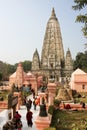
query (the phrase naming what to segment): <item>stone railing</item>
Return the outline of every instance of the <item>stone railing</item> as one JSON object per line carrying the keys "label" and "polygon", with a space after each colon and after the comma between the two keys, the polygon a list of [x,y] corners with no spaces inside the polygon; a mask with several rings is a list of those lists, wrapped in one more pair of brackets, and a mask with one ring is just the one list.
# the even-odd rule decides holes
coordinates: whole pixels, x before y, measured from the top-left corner
{"label": "stone railing", "polygon": [[[69,103],[65,103],[65,105],[69,104],[71,109],[72,110],[76,110],[74,109],[81,110],[83,109],[81,104],[77,103],[79,104]],[[63,104],[60,104],[60,109],[64,109],[64,108]],[[87,105],[85,105],[85,109],[87,110]]]}
{"label": "stone railing", "polygon": [[0,110],[3,110],[8,108],[8,102],[6,101],[0,101]]}

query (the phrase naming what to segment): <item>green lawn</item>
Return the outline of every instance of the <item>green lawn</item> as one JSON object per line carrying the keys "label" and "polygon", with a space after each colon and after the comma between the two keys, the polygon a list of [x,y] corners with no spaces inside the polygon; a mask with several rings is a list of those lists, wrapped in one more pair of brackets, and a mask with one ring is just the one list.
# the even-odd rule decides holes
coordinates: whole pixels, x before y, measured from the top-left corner
{"label": "green lawn", "polygon": [[78,111],[64,110],[57,110],[59,109],[55,110],[54,108],[53,115],[51,125],[52,126],[56,128],[56,130],[87,130],[87,111],[85,110]]}

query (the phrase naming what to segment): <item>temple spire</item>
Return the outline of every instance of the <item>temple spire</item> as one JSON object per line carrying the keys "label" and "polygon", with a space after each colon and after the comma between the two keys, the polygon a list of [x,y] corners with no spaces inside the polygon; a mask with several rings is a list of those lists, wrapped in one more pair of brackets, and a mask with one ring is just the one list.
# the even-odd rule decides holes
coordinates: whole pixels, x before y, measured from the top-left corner
{"label": "temple spire", "polygon": [[52,8],[52,11],[50,19],[57,19],[56,16],[54,8]]}
{"label": "temple spire", "polygon": [[51,16],[56,16],[55,13],[55,11],[53,7]]}
{"label": "temple spire", "polygon": [[39,54],[37,50],[38,49],[36,49],[33,55],[32,64],[32,70],[39,70],[40,68],[40,61]]}
{"label": "temple spire", "polygon": [[[41,55],[41,60],[38,60],[38,56],[37,53],[34,53],[34,55],[32,63],[32,71],[34,72],[38,72],[40,74],[45,76],[46,78],[46,82],[48,82],[48,79],[52,78],[58,81],[59,79],[59,77],[64,77],[64,76],[66,73],[67,70],[67,73],[72,71],[71,68],[72,70],[70,62],[72,62],[70,56],[70,52],[68,57],[68,53],[67,52],[66,60],[66,64],[65,63],[64,51],[63,46],[61,31],[60,26],[58,20],[56,16],[56,13],[53,7],[51,13],[49,20],[48,18],[48,20],[46,28],[44,37],[42,50]],[[67,66],[69,60],[69,67]],[[66,66],[65,68],[65,64]],[[69,53],[69,50],[68,51]]]}
{"label": "temple spire", "polygon": [[69,47],[66,53],[65,64],[66,75],[69,76],[73,71],[73,63],[71,53]]}

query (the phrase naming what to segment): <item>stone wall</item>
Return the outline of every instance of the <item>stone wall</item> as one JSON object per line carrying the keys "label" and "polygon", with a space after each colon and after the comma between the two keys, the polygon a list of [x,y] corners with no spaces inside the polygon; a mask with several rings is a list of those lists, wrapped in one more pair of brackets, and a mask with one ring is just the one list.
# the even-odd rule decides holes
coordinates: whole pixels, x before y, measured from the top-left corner
{"label": "stone wall", "polygon": [[0,101],[0,111],[5,110],[3,109],[8,109],[8,102],[6,101]]}

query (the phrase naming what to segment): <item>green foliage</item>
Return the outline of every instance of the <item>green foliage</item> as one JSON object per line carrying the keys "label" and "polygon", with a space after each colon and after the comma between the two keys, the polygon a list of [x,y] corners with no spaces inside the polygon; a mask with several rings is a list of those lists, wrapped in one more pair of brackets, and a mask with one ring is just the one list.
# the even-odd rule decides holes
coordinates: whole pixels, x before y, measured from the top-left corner
{"label": "green foliage", "polygon": [[87,120],[83,119],[85,120],[82,119],[80,123],[80,125],[79,125],[75,123],[72,124],[71,127],[72,125],[72,130],[78,130],[82,129],[83,130],[87,130]]}
{"label": "green foliage", "polygon": [[48,113],[52,115],[54,110],[54,106],[52,105],[50,105],[48,109]]}
{"label": "green foliage", "polygon": [[82,110],[78,111],[64,111],[57,109],[55,109],[52,115],[51,125],[49,125],[59,130],[86,130],[87,128],[87,113],[86,115],[87,111],[82,111],[84,110],[80,111]]}
{"label": "green foliage", "polygon": [[79,130],[78,126],[76,124],[72,124],[72,130]]}
{"label": "green foliage", "polygon": [[75,10],[80,10],[84,8],[87,4],[87,0],[74,0],[74,1],[76,5],[75,5],[71,7]]}
{"label": "green foliage", "polygon": [[16,69],[15,65],[6,64],[8,65],[6,65],[7,67],[7,74],[10,75],[16,71]]}
{"label": "green foliage", "polygon": [[56,99],[54,101],[54,105],[59,106],[61,102],[60,100]]}
{"label": "green foliage", "polygon": [[[4,63],[4,62],[0,61],[0,74],[2,77],[1,80],[9,80],[9,76],[14,73],[16,70],[17,69],[18,63],[15,64],[13,65],[11,65],[7,63]],[[24,62],[22,62],[22,65],[25,72],[28,72],[29,70],[31,70],[31,61],[24,61]],[[1,75],[2,74],[2,75]]]}
{"label": "green foliage", "polygon": [[29,96],[31,93],[30,92],[22,91],[22,96],[25,97]]}
{"label": "green foliage", "polygon": [[9,91],[8,90],[4,90],[0,92],[0,97],[3,97],[3,100],[7,100],[8,98]]}
{"label": "green foliage", "polygon": [[[85,15],[81,15],[81,14],[77,16],[76,21],[79,22],[84,23],[84,25],[82,29],[84,36],[87,36],[87,13],[83,14]],[[75,4],[75,5],[71,7],[75,10],[79,10],[79,11],[86,7],[87,5],[87,0],[74,0]]]}
{"label": "green foliage", "polygon": [[43,129],[45,130],[56,130],[56,128],[50,127],[48,128]]}
{"label": "green foliage", "polygon": [[2,73],[3,77],[2,76],[2,80],[7,79],[7,64],[2,62],[1,60],[0,62],[0,73]]}
{"label": "green foliage", "polygon": [[29,72],[27,71],[31,70],[31,61],[24,61],[23,63],[22,61],[23,68],[25,72]]}
{"label": "green foliage", "polygon": [[1,72],[0,75],[0,81],[1,81],[3,76]]}
{"label": "green foliage", "polygon": [[75,61],[74,62],[74,70],[78,68],[79,68],[85,71],[86,73],[87,71],[87,53],[85,53],[79,52],[76,57]]}

